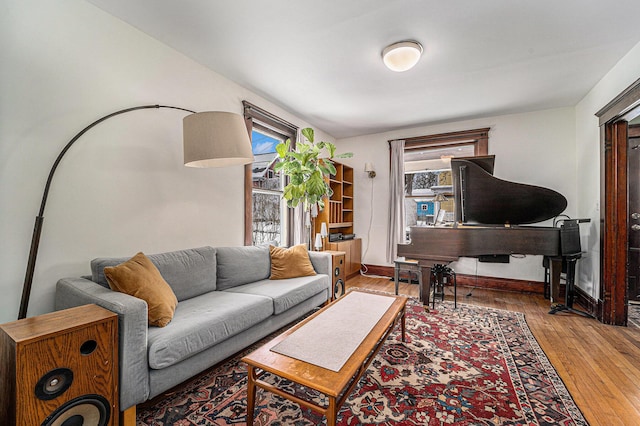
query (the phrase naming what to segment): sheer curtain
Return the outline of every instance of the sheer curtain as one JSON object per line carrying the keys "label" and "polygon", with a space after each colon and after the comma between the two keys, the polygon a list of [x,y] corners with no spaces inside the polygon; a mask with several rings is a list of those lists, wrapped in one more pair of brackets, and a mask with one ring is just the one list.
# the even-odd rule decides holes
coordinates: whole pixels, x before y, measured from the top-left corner
{"label": "sheer curtain", "polygon": [[390,212],[389,216],[386,257],[388,263],[393,263],[397,256],[397,244],[405,243],[404,206],[404,152],[405,140],[395,140],[390,142],[391,150],[391,165],[389,191],[390,195],[389,204]]}

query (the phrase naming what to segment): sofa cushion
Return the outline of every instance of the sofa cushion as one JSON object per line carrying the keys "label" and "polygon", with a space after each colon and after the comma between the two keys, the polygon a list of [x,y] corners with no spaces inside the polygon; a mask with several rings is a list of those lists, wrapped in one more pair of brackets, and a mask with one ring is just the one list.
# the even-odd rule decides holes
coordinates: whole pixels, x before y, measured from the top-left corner
{"label": "sofa cushion", "polygon": [[[200,295],[216,289],[216,249],[211,247],[201,247],[157,254],[147,256],[158,269],[165,281],[170,285],[178,300],[180,301]],[[98,258],[91,261],[92,281],[107,287],[109,286],[104,275],[104,268],[117,265],[127,260],[129,258]]]}
{"label": "sofa cushion", "polygon": [[319,293],[325,292],[329,298],[330,279],[327,275],[321,274],[312,276],[300,277],[275,281],[267,279],[248,284],[231,288],[223,292],[233,292],[266,296],[273,299],[273,304],[274,314],[277,315],[306,300]]}
{"label": "sofa cushion", "polygon": [[276,280],[307,276],[317,275],[310,260],[306,246],[302,244],[287,248],[270,246],[270,253],[271,269],[270,280]]}
{"label": "sofa cushion", "polygon": [[217,248],[217,289],[222,290],[268,278],[270,274],[270,263],[269,248],[264,246],[245,246],[241,247],[225,247]]}
{"label": "sofa cushion", "polygon": [[176,306],[178,302],[171,288],[165,281],[156,267],[143,253],[139,252],[132,258],[116,266],[104,268],[104,273],[111,289],[134,296],[147,302],[148,325],[159,327],[164,327],[172,320]]}
{"label": "sofa cushion", "polygon": [[202,351],[270,317],[273,313],[273,303],[269,298],[257,295],[214,291],[179,303],[172,322],[168,326],[161,329],[150,328],[148,335],[148,348],[149,366],[153,369],[160,369],[168,367]]}

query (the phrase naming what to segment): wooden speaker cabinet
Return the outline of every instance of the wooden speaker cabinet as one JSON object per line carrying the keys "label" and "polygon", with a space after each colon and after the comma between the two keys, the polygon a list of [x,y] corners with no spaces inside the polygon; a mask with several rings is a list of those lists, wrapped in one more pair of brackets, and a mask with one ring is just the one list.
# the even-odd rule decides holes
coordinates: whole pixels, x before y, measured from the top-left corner
{"label": "wooden speaker cabinet", "polygon": [[361,267],[361,238],[355,238],[350,240],[343,240],[332,242],[328,242],[326,245],[326,249],[334,251],[341,251],[345,253],[345,276],[347,279],[359,274]]}
{"label": "wooden speaker cabinet", "polygon": [[341,251],[326,250],[326,252],[332,255],[332,279],[333,291],[332,300],[333,300],[345,294],[345,288],[346,274],[345,276],[346,268],[346,253]]}
{"label": "wooden speaker cabinet", "polygon": [[96,426],[118,426],[118,323],[116,314],[95,305],[86,305],[0,325],[0,417],[2,425],[33,425],[60,426],[73,425]]}

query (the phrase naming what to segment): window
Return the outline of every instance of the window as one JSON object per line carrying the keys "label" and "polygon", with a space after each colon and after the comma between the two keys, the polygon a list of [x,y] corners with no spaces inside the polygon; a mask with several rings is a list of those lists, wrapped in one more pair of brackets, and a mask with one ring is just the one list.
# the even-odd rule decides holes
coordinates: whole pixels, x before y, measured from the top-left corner
{"label": "window", "polygon": [[417,137],[405,140],[404,158],[405,178],[404,192],[405,226],[408,232],[410,226],[425,226],[439,224],[449,224],[454,222],[454,203],[450,159],[454,157],[469,157],[488,154],[488,128],[467,131]]}
{"label": "window", "polygon": [[243,100],[245,120],[251,135],[254,162],[245,168],[245,245],[272,244],[278,246],[288,246],[292,244],[292,229],[293,221],[292,210],[286,207],[286,202],[282,197],[283,189],[286,184],[284,174],[274,172],[273,167],[278,158],[274,146],[290,138],[295,145],[297,127]]}
{"label": "window", "polygon": [[279,247],[282,243],[287,243],[288,231],[288,221],[286,204],[282,199],[283,189],[285,185],[283,173],[276,173],[273,169],[278,157],[275,148],[277,144],[285,140],[280,136],[268,134],[258,126],[254,126],[251,137],[254,159],[252,166],[252,245],[270,243]]}

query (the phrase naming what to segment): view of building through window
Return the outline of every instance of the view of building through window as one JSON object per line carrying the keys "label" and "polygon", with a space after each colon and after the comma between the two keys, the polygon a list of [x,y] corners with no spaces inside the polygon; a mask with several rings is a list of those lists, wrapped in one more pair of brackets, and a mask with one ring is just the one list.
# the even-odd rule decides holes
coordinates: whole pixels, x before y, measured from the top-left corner
{"label": "view of building through window", "polygon": [[286,203],[282,197],[284,185],[284,176],[280,173],[275,173],[273,169],[278,157],[274,147],[283,140],[254,128],[252,132],[252,146],[254,157],[252,168],[252,239],[253,245],[264,244],[271,244],[278,246],[287,241],[286,232],[288,228],[287,224]]}
{"label": "view of building through window", "polygon": [[408,232],[410,226],[423,226],[451,224],[454,220],[454,203],[450,159],[454,157],[467,157],[474,156],[474,147],[472,143],[467,145],[443,146],[424,147],[419,149],[405,150],[404,156],[405,178],[405,224]]}

